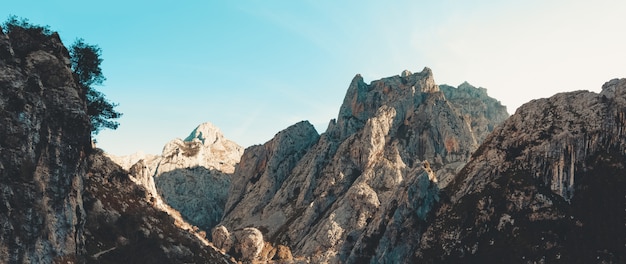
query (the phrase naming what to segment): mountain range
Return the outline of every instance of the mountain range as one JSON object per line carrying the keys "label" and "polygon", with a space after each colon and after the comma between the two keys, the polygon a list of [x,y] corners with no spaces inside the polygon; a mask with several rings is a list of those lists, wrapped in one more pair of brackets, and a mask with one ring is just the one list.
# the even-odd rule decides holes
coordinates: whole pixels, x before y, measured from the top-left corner
{"label": "mountain range", "polygon": [[429,68],[416,73],[407,72],[367,83],[357,74],[350,83],[337,117],[321,135],[308,121],[301,121],[279,132],[264,144],[243,148],[227,138],[211,123],[200,124],[186,139],[174,139],[165,145],[160,155],[137,154],[121,158],[109,155],[91,145],[84,87],[77,85],[69,67],[69,55],[56,32],[45,38],[34,38],[30,32],[17,28],[8,34],[0,33],[0,257],[0,263],[14,263],[284,263],[625,263],[626,255],[626,79],[613,79],[604,84],[600,93],[574,91],[528,102],[510,116],[500,102],[488,96],[487,90],[464,83],[456,87],[437,85]]}

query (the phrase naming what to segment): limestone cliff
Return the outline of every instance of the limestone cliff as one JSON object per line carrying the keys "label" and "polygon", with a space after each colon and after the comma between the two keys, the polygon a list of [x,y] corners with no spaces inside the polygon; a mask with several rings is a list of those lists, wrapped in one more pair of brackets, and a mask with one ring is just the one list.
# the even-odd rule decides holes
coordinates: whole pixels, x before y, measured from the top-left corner
{"label": "limestone cliff", "polygon": [[231,181],[231,175],[243,152],[243,148],[232,141],[225,138],[220,129],[208,122],[197,126],[186,139],[175,139],[167,143],[164,147],[161,155],[147,155],[140,153],[119,157],[108,155],[114,161],[129,171],[133,180],[145,187],[156,201],[157,205],[166,211],[169,206],[179,211],[186,220],[204,230],[211,230],[222,218]]}
{"label": "limestone cliff", "polygon": [[0,28],[0,226],[0,263],[119,263],[128,261],[160,263],[203,262],[228,262],[228,259],[206,244],[191,230],[182,230],[171,216],[155,210],[145,199],[145,190],[130,181],[126,172],[92,149],[90,138],[91,127],[86,111],[86,90],[77,84],[69,67],[69,54],[56,33],[49,34],[39,29],[15,27],[7,35]]}
{"label": "limestone cliff", "polygon": [[90,147],[90,127],[84,100],[85,93],[73,80],[71,71],[68,66],[68,53],[57,34],[47,36],[18,27],[7,34],[0,33],[0,160],[0,244],[0,263],[47,263],[77,258],[85,253],[83,233],[84,215],[82,196],[83,179],[86,169],[84,160]]}
{"label": "limestone cliff", "polygon": [[626,195],[626,79],[614,79],[604,85],[600,94],[584,91],[557,94],[549,98],[534,100],[524,105],[489,136],[455,180],[445,191],[447,201],[438,208],[421,239],[421,246],[412,261],[428,263],[483,262],[495,259],[509,263],[624,263],[626,259]]}
{"label": "limestone cliff", "polygon": [[[497,120],[472,123],[469,117],[477,113],[482,117],[489,116],[488,109],[502,111],[497,116],[506,115],[504,107],[475,109],[470,112],[452,104],[435,83],[430,69],[426,68],[421,72],[413,74],[407,71],[398,76],[386,78],[366,84],[359,74],[351,82],[337,119],[331,121],[326,132],[318,136],[309,123],[299,123],[281,132],[265,145],[247,148],[235,172],[222,224],[229,230],[238,230],[251,226],[258,228],[270,243],[289,245],[296,256],[309,256],[313,262],[325,261],[338,262],[369,259],[373,252],[394,251],[397,234],[414,219],[425,219],[429,209],[437,202],[439,188],[446,185],[452,177],[469,159],[471,154],[478,146],[477,135],[473,131],[488,131],[497,125]],[[457,100],[458,106],[471,101]],[[484,104],[494,100],[484,96]]]}

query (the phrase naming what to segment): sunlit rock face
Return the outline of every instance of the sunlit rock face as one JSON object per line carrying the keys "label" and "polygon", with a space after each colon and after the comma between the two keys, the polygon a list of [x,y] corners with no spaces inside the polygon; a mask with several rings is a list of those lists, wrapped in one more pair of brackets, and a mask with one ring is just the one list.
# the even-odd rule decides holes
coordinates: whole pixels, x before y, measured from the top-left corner
{"label": "sunlit rock face", "polygon": [[165,204],[179,211],[186,220],[206,231],[210,231],[222,218],[231,181],[231,176],[243,152],[243,148],[232,141],[225,138],[219,128],[208,122],[200,125],[185,139],[175,139],[167,143],[164,147],[161,155],[147,155],[140,152],[127,156],[119,157],[108,155],[122,167],[127,167],[134,181],[146,187],[155,200],[157,205],[165,207]]}
{"label": "sunlit rock face", "polygon": [[[479,137],[474,131],[489,131],[498,125],[499,119],[482,118],[491,115],[486,111],[502,111],[495,116],[507,116],[505,107],[484,107],[482,112],[469,106],[460,108],[467,102],[489,104],[495,101],[484,94],[485,98],[468,96],[476,100],[458,100],[452,103],[435,83],[430,69],[426,68],[418,73],[403,72],[401,76],[389,77],[366,84],[360,75],[355,76],[348,89],[337,119],[331,121],[326,132],[319,135],[308,122],[300,122],[280,132],[266,144],[247,148],[234,174],[222,224],[230,230],[239,230],[246,227],[254,227],[261,231],[265,240],[276,245],[288,245],[295,256],[307,256],[315,262],[403,261],[411,255],[407,250],[418,245],[410,237],[420,233],[418,228],[406,230],[407,225],[414,227],[426,219],[429,212],[439,199],[439,188],[448,184],[455,174],[469,159],[471,154],[478,146]],[[449,94],[469,93],[456,88],[449,88]],[[398,251],[396,244],[407,242],[407,249]],[[483,121],[473,123],[469,117]]]}
{"label": "sunlit rock face", "polygon": [[516,113],[493,131],[454,181],[445,190],[449,200],[441,205],[423,236],[421,248],[415,255],[418,262],[481,262],[496,259],[505,262],[623,263],[626,259],[626,227],[623,222],[626,217],[626,145],[626,79],[615,79],[604,84],[600,94],[584,91],[561,93],[545,99],[534,100],[520,107]]}
{"label": "sunlit rock face", "polygon": [[184,168],[191,168],[199,166],[227,173],[233,173],[236,164],[238,163],[243,152],[243,148],[232,141],[225,138],[221,131],[209,122],[199,125],[185,140],[177,139],[173,140],[166,144],[163,149],[156,173],[158,175],[177,169]]}

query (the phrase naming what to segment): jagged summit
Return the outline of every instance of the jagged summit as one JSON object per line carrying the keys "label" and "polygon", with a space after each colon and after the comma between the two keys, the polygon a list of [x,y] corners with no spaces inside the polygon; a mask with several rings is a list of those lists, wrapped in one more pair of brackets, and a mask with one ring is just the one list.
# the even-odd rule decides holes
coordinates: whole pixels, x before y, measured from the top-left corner
{"label": "jagged summit", "polygon": [[197,166],[203,166],[207,168],[213,168],[223,172],[230,173],[234,172],[234,167],[238,162],[243,152],[243,148],[234,142],[225,138],[219,129],[210,123],[207,122],[200,125],[184,140],[179,139],[175,139],[167,143],[164,147],[161,155],[163,158],[159,164],[157,174],[169,171],[178,168],[183,168]]}
{"label": "jagged summit", "polygon": [[179,138],[172,140],[164,145],[161,155],[152,155],[139,151],[130,155],[118,156],[106,154],[113,160],[125,169],[130,169],[131,166],[141,160],[152,165],[150,166],[150,175],[153,176],[178,168],[188,168],[196,166],[201,166],[214,169],[228,173],[232,173],[243,152],[243,148],[233,141],[226,138],[218,127],[209,122],[206,122],[199,125],[183,140]]}
{"label": "jagged summit", "polygon": [[349,86],[345,96],[336,121],[337,126],[332,126],[339,130],[329,132],[340,138],[345,138],[363,126],[368,118],[374,116],[377,110],[384,105],[391,106],[397,110],[397,120],[401,120],[416,106],[420,104],[425,97],[423,93],[435,93],[439,92],[439,88],[435,83],[432,71],[426,67],[420,72],[402,77],[398,75],[373,81],[369,84],[365,83],[362,76],[358,74],[354,77]]}
{"label": "jagged summit", "polygon": [[195,139],[200,140],[204,145],[215,144],[219,140],[224,139],[224,136],[218,127],[209,122],[205,122],[196,127],[187,138],[183,140],[189,142]]}

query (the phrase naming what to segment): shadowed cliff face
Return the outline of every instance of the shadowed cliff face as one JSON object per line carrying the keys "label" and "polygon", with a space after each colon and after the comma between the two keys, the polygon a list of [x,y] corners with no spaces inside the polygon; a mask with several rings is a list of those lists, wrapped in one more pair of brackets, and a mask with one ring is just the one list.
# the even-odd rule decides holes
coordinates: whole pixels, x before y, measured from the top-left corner
{"label": "shadowed cliff face", "polygon": [[[398,250],[397,244],[407,242],[408,249],[416,245],[409,236],[420,233],[403,231],[408,227],[419,227],[439,198],[438,192],[469,159],[470,155],[478,146],[473,129],[489,130],[496,126],[496,121],[471,124],[470,113],[453,105],[435,83],[430,68],[414,74],[406,71],[400,76],[386,78],[366,84],[360,74],[355,77],[349,87],[337,120],[332,120],[325,134],[318,135],[309,123],[301,122],[281,132],[272,140],[262,146],[247,148],[235,172],[222,224],[227,228],[236,231],[251,226],[259,229],[270,243],[289,245],[296,256],[308,256],[313,261],[349,262],[376,261],[402,261],[408,250]],[[477,110],[472,113],[484,117],[488,108],[481,112]],[[401,251],[398,255],[386,258],[396,251]],[[497,110],[507,115],[502,107]]]}
{"label": "shadowed cliff face", "polygon": [[202,262],[230,262],[205,242],[192,230],[184,230],[185,225],[147,203],[145,189],[134,184],[126,172],[91,147],[89,118],[86,113],[85,92],[74,80],[69,65],[69,54],[55,32],[49,36],[35,30],[17,28],[8,35],[0,34],[0,263],[107,263],[138,262],[162,263]]}
{"label": "shadowed cliff face", "polygon": [[85,257],[86,261],[92,263],[231,263],[231,260],[213,248],[204,238],[205,234],[196,230],[190,225],[182,221],[182,217],[174,212],[166,212],[156,205],[154,199],[144,187],[133,182],[126,171],[105,156],[97,149],[87,160],[88,170],[84,180],[85,184],[84,192],[84,206],[86,213],[86,218],[84,223]]}
{"label": "shadowed cliff face", "polygon": [[455,180],[445,191],[451,199],[439,207],[422,238],[421,248],[416,254],[416,261],[437,263],[446,262],[456,263],[460,261],[481,262],[497,259],[503,262],[588,263],[623,263],[626,259],[626,227],[624,223],[626,216],[626,79],[615,79],[605,84],[600,94],[583,91],[558,94],[549,98],[534,100],[524,105],[501,126],[490,135]]}
{"label": "shadowed cliff face", "polygon": [[230,185],[231,175],[224,173],[220,171],[198,166],[196,167],[176,169],[162,174],[154,178],[156,187],[159,194],[168,205],[180,212],[186,220],[204,230],[210,231],[222,218]]}
{"label": "shadowed cliff face", "polygon": [[0,262],[27,262],[38,263],[74,259],[84,252],[84,241],[82,237],[84,214],[82,203],[83,176],[85,172],[84,158],[90,147],[90,131],[89,120],[85,111],[84,91],[74,82],[68,64],[68,53],[57,34],[47,37],[17,27],[9,36],[0,33],[0,162],[0,245]]}

